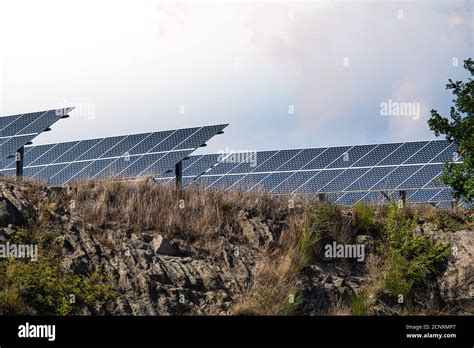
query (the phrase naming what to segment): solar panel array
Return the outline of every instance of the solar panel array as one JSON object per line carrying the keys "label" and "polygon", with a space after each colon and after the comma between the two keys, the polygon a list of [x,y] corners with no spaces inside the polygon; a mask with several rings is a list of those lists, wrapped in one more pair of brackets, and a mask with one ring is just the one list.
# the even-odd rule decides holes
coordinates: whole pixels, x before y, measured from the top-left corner
{"label": "solar panel array", "polygon": [[73,110],[73,108],[68,108],[64,109],[61,109],[37,112],[17,115],[0,117],[0,164],[3,168],[7,157],[12,156],[22,147],[48,128],[57,121],[65,116]]}
{"label": "solar panel array", "polygon": [[[184,162],[183,171],[183,184],[188,185],[194,183],[212,189],[232,190],[237,189],[249,191],[262,189],[274,195],[303,195],[313,198],[324,192],[328,199],[346,205],[352,205],[359,201],[370,203],[384,203],[387,199],[379,192],[384,191],[394,199],[398,199],[399,190],[406,190],[407,201],[415,203],[430,202],[440,205],[450,204],[452,198],[450,189],[435,182],[440,173],[445,162],[461,161],[457,154],[455,145],[443,140],[429,141],[301,149],[253,152],[243,153],[239,156],[218,154],[195,156]],[[172,178],[168,175],[159,179],[168,184]],[[235,157],[241,157],[236,162]]]}
{"label": "solar panel array", "polygon": [[[65,184],[86,179],[97,179],[107,177],[122,177],[127,178],[145,175],[161,175],[174,168],[175,164],[182,160],[215,135],[222,131],[227,125],[208,126],[165,131],[68,142],[62,143],[25,147],[24,162],[24,177],[43,180],[55,184]],[[15,176],[15,162],[10,162],[2,171],[5,176]]]}
{"label": "solar panel array", "polygon": [[[414,203],[433,203],[440,206],[450,205],[452,198],[451,189],[435,181],[441,173],[445,162],[461,162],[454,144],[444,140],[283,150],[188,156],[196,149],[225,128],[227,124],[157,132],[25,147],[24,161],[24,176],[57,184],[65,184],[75,181],[113,177],[133,178],[144,175],[152,175],[166,184],[175,180],[175,164],[183,161],[183,185],[197,184],[212,189],[255,191],[262,190],[275,195],[303,195],[313,199],[324,193],[328,199],[346,205],[352,205],[359,201],[378,204],[385,203],[388,195],[392,199],[398,199],[399,191],[405,191],[407,201]],[[2,117],[0,119],[0,166],[3,175],[14,176],[16,164],[12,157],[16,151],[70,112],[74,108],[69,108]]]}

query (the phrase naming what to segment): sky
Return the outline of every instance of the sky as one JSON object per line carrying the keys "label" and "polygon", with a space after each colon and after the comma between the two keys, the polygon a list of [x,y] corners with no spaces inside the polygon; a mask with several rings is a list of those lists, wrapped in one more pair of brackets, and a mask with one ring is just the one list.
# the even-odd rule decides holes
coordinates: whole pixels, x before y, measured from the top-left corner
{"label": "sky", "polygon": [[40,144],[215,124],[230,123],[224,134],[213,138],[201,152],[246,151],[422,140],[435,139],[426,122],[433,108],[445,113],[450,110],[452,95],[445,88],[448,78],[465,80],[467,75],[462,66],[465,58],[474,56],[474,1],[461,0],[437,1],[209,1],[103,0],[0,0],[0,115],[11,115],[70,106],[76,107],[70,118],[54,124],[52,130],[37,137],[33,143]]}

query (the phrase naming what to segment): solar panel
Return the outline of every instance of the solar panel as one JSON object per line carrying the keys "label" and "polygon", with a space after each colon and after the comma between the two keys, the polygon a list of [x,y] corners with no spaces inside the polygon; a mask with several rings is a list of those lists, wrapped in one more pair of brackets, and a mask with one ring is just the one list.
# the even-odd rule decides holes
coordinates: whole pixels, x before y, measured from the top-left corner
{"label": "solar panel", "polygon": [[[86,179],[98,179],[112,176],[127,178],[148,175],[160,176],[168,171],[215,135],[220,133],[227,125],[226,124],[209,126],[113,137],[25,147],[24,162],[24,176],[45,181],[56,184],[63,184]],[[13,175],[15,164],[11,161],[3,171],[4,175]],[[210,161],[203,161],[202,165],[208,165]]]}
{"label": "solar panel", "polygon": [[0,167],[3,168],[8,164],[7,158],[14,155],[22,147],[30,142],[38,135],[49,128],[49,127],[60,119],[66,117],[74,108],[67,108],[65,109],[58,109],[10,116],[0,117]]}
{"label": "solar panel", "polygon": [[[187,184],[195,184],[212,189],[253,191],[263,189],[274,195],[284,195],[299,194],[311,197],[323,193],[341,203],[350,205],[360,201],[375,204],[385,203],[387,199],[379,192],[383,191],[397,200],[399,191],[403,190],[407,192],[407,200],[414,203],[452,201],[450,189],[436,182],[436,178],[440,175],[444,162],[454,161],[455,145],[444,140],[399,143],[288,150],[262,151],[253,154],[257,161],[251,165],[244,156],[240,156],[241,161],[233,161],[221,154],[213,154],[190,157],[189,161],[184,161],[183,172],[183,181]],[[170,183],[173,172],[159,179],[164,183]]]}

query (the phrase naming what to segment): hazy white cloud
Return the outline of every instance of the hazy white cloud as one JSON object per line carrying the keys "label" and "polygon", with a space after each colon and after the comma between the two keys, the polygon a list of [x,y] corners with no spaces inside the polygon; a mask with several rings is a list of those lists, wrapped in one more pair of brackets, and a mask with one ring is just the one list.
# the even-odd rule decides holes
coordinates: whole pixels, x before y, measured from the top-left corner
{"label": "hazy white cloud", "polygon": [[[0,0],[0,59],[3,67],[1,108],[3,114],[14,114],[65,105],[79,105],[74,117],[54,125],[53,131],[39,137],[36,142],[49,142],[226,122],[232,122],[225,135],[215,139],[207,151],[225,148],[245,149],[326,145],[418,139],[431,136],[426,126],[427,111],[433,107],[446,109],[451,97],[442,91],[448,77],[462,76],[462,61],[472,50],[472,13],[468,2],[327,2],[189,2],[114,0],[42,0]],[[389,100],[420,102],[422,115],[417,121],[380,116],[380,103]],[[460,60],[460,67],[451,66],[455,56]],[[294,105],[294,115],[288,111]]]}
{"label": "hazy white cloud", "polygon": [[[281,64],[282,69],[289,68],[297,106],[299,111],[297,119],[302,133],[326,136],[327,129],[334,125],[355,130],[359,129],[368,133],[383,132],[387,140],[405,140],[429,137],[426,124],[430,107],[436,107],[438,94],[433,90],[442,90],[446,80],[454,74],[452,58],[456,56],[462,61],[472,50],[472,39],[465,23],[472,22],[472,13],[467,10],[467,4],[456,8],[449,2],[428,3],[412,2],[355,2],[314,7],[308,4],[292,5],[282,4],[266,11],[268,17],[281,19],[267,27],[258,14],[253,24],[261,46],[266,48],[272,58]],[[379,103],[389,99],[397,100],[401,102],[416,101],[422,106],[422,117],[415,122],[402,118],[380,119]],[[287,12],[293,13],[291,23],[281,20]],[[329,136],[340,141],[340,135],[337,130]],[[351,138],[357,139],[358,133],[354,132]],[[359,127],[362,119],[365,129]],[[362,108],[364,115],[358,114]]]}

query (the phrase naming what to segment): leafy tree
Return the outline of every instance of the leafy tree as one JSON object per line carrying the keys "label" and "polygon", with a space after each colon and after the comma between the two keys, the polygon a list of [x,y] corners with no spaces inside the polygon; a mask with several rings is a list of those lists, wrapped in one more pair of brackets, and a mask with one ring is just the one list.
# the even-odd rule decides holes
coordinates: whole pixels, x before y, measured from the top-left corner
{"label": "leafy tree", "polygon": [[474,200],[474,81],[471,76],[474,76],[474,60],[470,58],[464,61],[464,68],[469,71],[470,75],[467,82],[458,81],[454,82],[450,79],[445,88],[451,90],[454,96],[449,118],[441,116],[435,109],[431,110],[431,116],[428,122],[430,129],[438,136],[443,133],[448,141],[453,142],[457,145],[459,155],[463,158],[463,163],[446,163],[440,178],[441,182],[449,186],[453,189],[453,196],[457,199],[462,199],[470,203]]}

